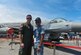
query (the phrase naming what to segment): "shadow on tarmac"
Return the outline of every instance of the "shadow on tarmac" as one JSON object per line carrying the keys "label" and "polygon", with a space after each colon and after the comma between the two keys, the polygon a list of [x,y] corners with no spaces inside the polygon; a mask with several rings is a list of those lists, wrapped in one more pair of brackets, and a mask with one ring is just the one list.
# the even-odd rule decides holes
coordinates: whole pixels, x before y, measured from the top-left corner
{"label": "shadow on tarmac", "polygon": [[60,47],[56,47],[56,49],[61,51],[69,53],[75,55],[81,55],[81,52],[71,49]]}

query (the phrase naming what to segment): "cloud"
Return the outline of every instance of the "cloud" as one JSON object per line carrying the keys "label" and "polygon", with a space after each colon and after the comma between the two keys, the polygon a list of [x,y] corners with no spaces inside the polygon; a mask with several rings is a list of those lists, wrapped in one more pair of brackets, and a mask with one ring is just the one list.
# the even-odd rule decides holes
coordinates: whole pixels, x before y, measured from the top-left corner
{"label": "cloud", "polygon": [[81,10],[80,7],[81,9],[80,4],[81,1],[79,0],[70,0],[72,1],[66,0],[68,1],[64,0],[46,0],[48,1],[40,0],[41,1],[34,0],[36,1],[30,0],[23,0],[25,1],[21,0],[1,0],[0,3],[0,23],[7,22],[25,22],[25,20],[26,22],[25,17],[27,14],[31,14],[33,16],[33,20],[37,17],[42,17],[40,18],[44,21],[48,20],[47,21],[51,19],[53,19],[57,17],[65,17],[65,19],[66,19],[70,20],[68,19],[74,20],[75,16],[76,18],[80,16],[80,13],[79,15],[80,11],[78,14],[78,12],[76,12]]}
{"label": "cloud", "polygon": [[26,14],[22,13],[24,11],[19,12],[21,11],[11,9],[7,7],[4,5],[0,5],[0,23],[5,22],[17,22],[24,21],[23,17],[24,19],[23,15],[24,15]]}
{"label": "cloud", "polygon": [[8,7],[4,5],[0,4],[0,23],[4,23],[15,22],[25,22],[25,17],[27,14],[31,14],[33,16],[33,20],[37,17],[41,17],[43,21],[44,20],[50,20],[45,17],[47,15],[45,13],[37,11],[32,11],[29,9],[24,9],[16,7],[14,8],[15,7],[11,8],[13,7]]}
{"label": "cloud", "polygon": [[[56,7],[55,6],[51,6],[51,4],[54,4],[57,5],[56,3],[60,4],[59,3],[61,4],[61,1],[58,0],[48,0],[48,1],[44,1],[44,0],[42,0],[39,2],[38,1],[33,1],[33,0],[24,0],[23,2],[22,0],[9,0],[9,1],[3,0],[3,2],[2,2],[4,5],[6,5],[4,9],[7,9],[8,11],[6,11],[7,15],[9,15],[12,16],[12,18],[16,19],[15,18],[21,20],[21,16],[24,19],[26,14],[30,13],[30,14],[32,14],[35,19],[38,16],[46,20],[47,19],[51,18],[52,19],[56,17],[62,17],[63,16],[63,11],[60,11],[60,9],[62,10],[62,8],[59,7],[57,6]],[[67,9],[65,6],[63,9]],[[51,3],[51,2],[53,2]],[[41,3],[42,3],[42,4]],[[54,8],[55,7],[55,8]],[[8,12],[8,13],[7,12]],[[60,14],[61,13],[61,14]],[[13,15],[14,14],[14,15]],[[19,18],[20,18],[20,19]]]}

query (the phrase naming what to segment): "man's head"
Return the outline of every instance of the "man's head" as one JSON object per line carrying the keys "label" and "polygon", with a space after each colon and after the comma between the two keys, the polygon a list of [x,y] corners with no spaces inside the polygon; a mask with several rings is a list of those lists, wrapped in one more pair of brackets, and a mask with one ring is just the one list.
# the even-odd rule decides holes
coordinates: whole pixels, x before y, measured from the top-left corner
{"label": "man's head", "polygon": [[32,16],[31,15],[27,15],[26,18],[28,24],[30,24],[31,20],[32,20]]}
{"label": "man's head", "polygon": [[38,16],[35,20],[35,22],[37,26],[41,25],[41,18],[39,17]]}

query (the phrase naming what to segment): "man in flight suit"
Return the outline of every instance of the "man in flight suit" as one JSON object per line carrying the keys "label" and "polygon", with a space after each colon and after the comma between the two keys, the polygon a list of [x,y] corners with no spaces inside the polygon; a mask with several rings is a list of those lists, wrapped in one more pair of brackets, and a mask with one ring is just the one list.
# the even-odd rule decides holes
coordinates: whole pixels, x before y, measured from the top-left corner
{"label": "man in flight suit", "polygon": [[27,20],[25,24],[24,22],[21,26],[19,34],[21,35],[19,35],[20,37],[20,46],[24,48],[23,49],[22,55],[31,55],[32,44],[33,40],[33,26],[31,24],[32,16],[31,15],[27,15],[26,17],[26,21]]}

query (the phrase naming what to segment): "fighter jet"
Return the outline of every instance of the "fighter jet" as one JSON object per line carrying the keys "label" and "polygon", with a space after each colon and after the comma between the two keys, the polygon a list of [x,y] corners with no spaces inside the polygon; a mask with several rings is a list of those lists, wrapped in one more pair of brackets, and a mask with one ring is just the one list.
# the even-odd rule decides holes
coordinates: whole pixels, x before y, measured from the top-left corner
{"label": "fighter jet", "polygon": [[[60,39],[60,33],[63,32],[81,32],[81,23],[77,22],[72,22],[67,20],[63,18],[56,18],[50,21],[46,21],[48,22],[45,21],[42,21],[42,24],[45,31],[45,36],[44,40],[46,41],[50,40],[49,39],[58,41],[62,39],[61,37]],[[15,33],[18,33],[20,26],[23,22],[19,22],[21,23],[5,23],[0,25],[0,33],[7,33],[8,29],[9,31],[11,27],[12,28],[15,30]],[[35,26],[34,21],[32,23],[33,26]],[[55,36],[57,37],[54,37]],[[51,37],[51,38],[50,39],[50,37]]]}
{"label": "fighter jet", "polygon": [[[48,23],[43,25],[43,26],[45,30],[45,36],[44,40],[46,41],[57,41],[59,44],[59,41],[64,39],[65,38],[60,38],[62,32],[68,32],[66,33],[71,32],[81,32],[81,23],[77,22],[73,22],[66,20],[63,18],[56,18],[52,20]],[[50,39],[51,39],[52,40],[50,40]]]}
{"label": "fighter jet", "polygon": [[0,25],[0,33],[4,33],[10,28],[3,26],[5,25]]}
{"label": "fighter jet", "polygon": [[3,34],[7,34],[8,31],[12,29],[15,30],[17,30],[13,32],[18,32],[19,28],[21,24],[19,23],[1,23],[0,26],[0,35]]}
{"label": "fighter jet", "polygon": [[[52,20],[48,22],[48,20],[45,24],[45,21],[41,23],[44,23],[42,24],[44,29],[45,29],[46,34],[47,33],[60,32],[81,32],[81,23],[77,22],[72,22],[67,20],[63,18],[56,18]],[[4,25],[2,28],[0,24],[0,33],[2,31],[6,31],[10,29],[8,28],[19,29],[20,25],[24,22],[19,22],[21,23],[6,23],[2,24]],[[35,24],[32,25],[35,26]]]}
{"label": "fighter jet", "polygon": [[44,25],[45,31],[48,32],[81,32],[81,23],[79,22],[73,22],[66,20],[62,18],[56,18],[52,20],[48,23]]}

